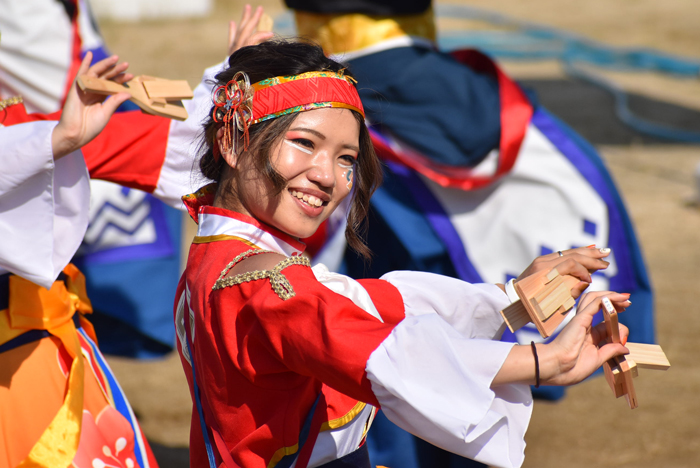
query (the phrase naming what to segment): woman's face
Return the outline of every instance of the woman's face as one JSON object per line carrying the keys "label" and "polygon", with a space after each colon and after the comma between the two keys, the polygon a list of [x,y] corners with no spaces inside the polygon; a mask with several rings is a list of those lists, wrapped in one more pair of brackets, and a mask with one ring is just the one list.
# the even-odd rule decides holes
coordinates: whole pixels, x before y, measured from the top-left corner
{"label": "woman's face", "polygon": [[241,199],[237,210],[297,238],[310,237],[350,192],[353,184],[355,167],[359,151],[359,124],[351,110],[334,108],[324,108],[299,113],[279,143],[273,147],[270,161],[273,167],[288,182],[279,195],[273,195],[272,186],[249,164],[239,165],[240,176],[237,191]]}

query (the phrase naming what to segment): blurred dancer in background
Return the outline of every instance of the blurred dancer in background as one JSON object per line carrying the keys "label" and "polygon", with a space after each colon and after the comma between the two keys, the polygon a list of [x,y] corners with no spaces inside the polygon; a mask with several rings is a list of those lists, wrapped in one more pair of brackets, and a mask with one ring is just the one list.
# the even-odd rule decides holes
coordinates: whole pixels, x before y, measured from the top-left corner
{"label": "blurred dancer in background", "polygon": [[[55,467],[72,466],[88,468],[101,466],[156,467],[156,462],[127,401],[98,348],[94,330],[86,315],[93,311],[85,289],[85,278],[75,266],[68,263],[74,255],[87,228],[90,193],[88,174],[80,149],[101,131],[118,106],[128,98],[128,94],[119,94],[102,103],[104,97],[82,92],[71,85],[59,123],[50,119],[0,127],[0,152],[3,170],[0,179],[0,232],[4,241],[0,250],[0,410],[0,467]],[[107,58],[88,69],[92,56],[88,52],[78,74],[126,82],[125,64],[117,65],[117,57]],[[0,101],[2,124],[12,108],[22,107],[20,98]]]}
{"label": "blurred dancer in background", "polygon": [[[175,208],[181,208],[180,196],[162,201],[151,195],[153,185],[158,184],[161,166],[148,167],[145,163],[139,169],[142,173],[138,184],[128,184],[129,188],[101,180],[91,180],[90,223],[82,244],[74,260],[88,278],[88,288],[95,310],[93,321],[100,337],[102,350],[108,353],[134,357],[156,357],[171,351],[174,344],[174,331],[170,318],[170,309],[163,304],[173,295],[180,265],[180,236],[182,215]],[[0,45],[0,99],[21,96],[28,112],[54,113],[60,109],[83,57],[90,50],[96,62],[110,55],[93,17],[88,0],[0,0],[0,31],[4,35]],[[147,134],[159,135],[160,146],[165,146],[171,121],[143,115],[133,103],[127,102],[117,111],[133,124],[128,130],[142,142],[141,150],[147,150]],[[100,154],[87,154],[88,169],[93,173],[98,163],[104,171],[110,163]],[[162,121],[162,128],[153,122]]]}

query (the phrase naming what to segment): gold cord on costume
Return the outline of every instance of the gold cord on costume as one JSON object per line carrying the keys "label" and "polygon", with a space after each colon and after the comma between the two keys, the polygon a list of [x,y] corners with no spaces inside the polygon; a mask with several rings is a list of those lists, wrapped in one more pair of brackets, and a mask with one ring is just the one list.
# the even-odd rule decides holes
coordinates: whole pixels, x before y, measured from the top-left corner
{"label": "gold cord on costume", "polygon": [[251,249],[236,256],[226,267],[221,273],[219,278],[211,289],[216,290],[252,281],[263,279],[269,279],[273,290],[281,300],[286,300],[295,296],[295,292],[292,286],[287,279],[282,273],[282,270],[293,265],[303,265],[309,267],[311,266],[308,258],[303,256],[288,257],[281,261],[272,270],[256,270],[236,275],[232,277],[225,278],[225,276],[231,268],[241,261],[251,256],[266,253],[275,253],[271,251],[256,249]]}
{"label": "gold cord on costume", "polygon": [[13,105],[19,104],[23,102],[23,100],[22,96],[15,96],[7,99],[1,100],[0,101],[0,110],[3,110]]}
{"label": "gold cord on costume", "polygon": [[1,127],[7,114],[6,108],[23,102],[22,96],[16,96],[6,99],[0,101],[0,111],[2,111],[2,119],[0,119],[0,127]]}

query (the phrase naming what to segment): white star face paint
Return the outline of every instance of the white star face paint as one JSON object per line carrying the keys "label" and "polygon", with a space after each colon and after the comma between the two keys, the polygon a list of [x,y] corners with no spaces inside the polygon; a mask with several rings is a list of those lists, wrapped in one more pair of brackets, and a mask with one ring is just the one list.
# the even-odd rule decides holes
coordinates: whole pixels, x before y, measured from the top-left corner
{"label": "white star face paint", "polygon": [[289,140],[285,139],[284,142],[285,143],[290,146],[303,152],[310,155],[313,154],[313,151],[307,148],[305,148]]}
{"label": "white star face paint", "polygon": [[351,190],[353,185],[353,177],[354,165],[348,165],[340,163],[339,164],[340,167],[346,169],[346,171],[343,175],[347,181],[346,186],[348,190]]}

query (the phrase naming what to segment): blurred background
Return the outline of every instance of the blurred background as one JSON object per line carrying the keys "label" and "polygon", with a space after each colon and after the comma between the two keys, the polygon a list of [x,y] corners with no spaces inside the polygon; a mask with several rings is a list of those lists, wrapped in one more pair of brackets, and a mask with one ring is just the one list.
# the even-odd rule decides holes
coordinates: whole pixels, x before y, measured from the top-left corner
{"label": "blurred background", "polygon": [[[447,49],[471,44],[495,56],[505,71],[527,88],[536,92],[540,102],[591,142],[604,157],[634,222],[655,291],[657,338],[673,366],[668,372],[641,371],[635,382],[640,408],[630,411],[624,399],[614,400],[604,378],[594,378],[569,390],[563,400],[553,403],[537,400],[527,439],[525,467],[695,467],[700,459],[700,405],[695,395],[700,388],[699,339],[700,219],[697,201],[700,191],[700,76],[700,3],[695,0],[564,0],[496,1],[437,1],[439,44]],[[108,48],[130,64],[132,73],[188,80],[193,87],[199,83],[203,69],[225,59],[229,19],[239,21],[244,2],[229,0],[91,0],[100,28]],[[142,361],[113,357],[109,361],[128,396],[162,467],[188,467],[187,450],[191,404],[178,356],[172,354],[160,359]],[[280,0],[259,1],[275,21],[277,33],[293,34],[292,19]],[[183,252],[193,235],[192,223],[183,218]]]}

